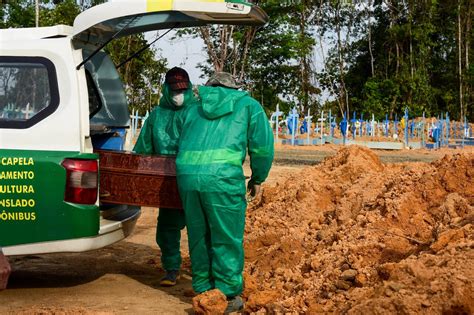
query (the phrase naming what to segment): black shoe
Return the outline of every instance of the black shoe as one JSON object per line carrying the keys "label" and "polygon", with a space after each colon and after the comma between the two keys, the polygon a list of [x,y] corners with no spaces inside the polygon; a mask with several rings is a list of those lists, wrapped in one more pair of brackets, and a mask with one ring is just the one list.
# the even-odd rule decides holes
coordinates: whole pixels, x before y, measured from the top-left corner
{"label": "black shoe", "polygon": [[235,297],[227,299],[228,303],[228,305],[224,313],[225,314],[229,314],[234,312],[238,312],[242,311],[244,307],[244,303],[241,297],[239,296],[235,296]]}
{"label": "black shoe", "polygon": [[170,287],[176,285],[177,281],[180,277],[179,272],[179,270],[167,270],[165,276],[161,279],[160,284],[161,286],[166,287]]}

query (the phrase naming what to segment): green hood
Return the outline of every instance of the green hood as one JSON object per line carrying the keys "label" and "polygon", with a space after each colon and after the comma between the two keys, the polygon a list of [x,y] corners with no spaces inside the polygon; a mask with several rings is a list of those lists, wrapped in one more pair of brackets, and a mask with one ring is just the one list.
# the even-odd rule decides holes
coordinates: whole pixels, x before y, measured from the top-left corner
{"label": "green hood", "polygon": [[183,93],[185,94],[183,106],[179,107],[175,106],[172,101],[172,92],[168,84],[164,82],[162,89],[162,96],[160,100],[159,105],[163,108],[167,108],[175,110],[178,110],[185,107],[189,104],[194,101],[194,97],[192,88],[192,84],[190,83],[187,90]]}
{"label": "green hood", "polygon": [[233,112],[235,104],[249,93],[245,92],[232,89],[221,87],[199,86],[199,95],[201,99],[202,105],[203,110],[206,117],[211,120],[219,118]]}

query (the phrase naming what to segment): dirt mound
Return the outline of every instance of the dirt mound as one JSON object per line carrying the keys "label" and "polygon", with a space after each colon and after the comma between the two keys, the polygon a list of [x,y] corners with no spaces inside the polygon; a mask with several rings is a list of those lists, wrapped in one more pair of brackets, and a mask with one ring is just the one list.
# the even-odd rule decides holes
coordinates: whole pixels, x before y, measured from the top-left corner
{"label": "dirt mound", "polygon": [[207,291],[193,298],[192,303],[195,314],[202,315],[215,315],[224,314],[228,304],[226,296],[218,289]]}
{"label": "dirt mound", "polygon": [[383,165],[371,150],[350,145],[316,167],[309,167],[273,187],[267,187],[261,199],[248,207],[245,246],[246,259],[244,296],[247,300],[247,311],[289,312],[310,313],[326,312],[375,313],[379,312],[474,313],[474,155],[453,154],[431,164],[417,163]]}
{"label": "dirt mound", "polygon": [[378,156],[372,151],[364,147],[356,146],[351,146],[342,149],[334,156],[325,160],[322,166],[323,168],[327,168],[331,171],[339,171],[357,173],[369,169],[373,171],[383,171],[383,166]]}

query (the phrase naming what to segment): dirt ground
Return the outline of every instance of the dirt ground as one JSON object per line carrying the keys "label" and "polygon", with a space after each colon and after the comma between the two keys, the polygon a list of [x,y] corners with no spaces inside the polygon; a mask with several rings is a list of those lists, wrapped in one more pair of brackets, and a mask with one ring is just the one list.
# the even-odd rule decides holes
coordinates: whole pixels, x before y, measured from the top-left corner
{"label": "dirt ground", "polygon": [[[246,287],[247,311],[265,313],[400,313],[435,313],[474,314],[474,229],[472,220],[474,204],[474,157],[473,153],[461,154],[456,151],[398,152],[374,151],[352,146],[338,152],[336,148],[314,150],[319,158],[310,157],[317,166],[305,166],[298,163],[276,163],[272,169],[263,197],[249,207],[246,236]],[[100,250],[78,254],[60,254],[11,258],[13,269],[9,289],[0,293],[0,314],[192,314],[190,264],[186,247],[186,234],[183,230],[183,276],[176,287],[166,289],[159,286],[159,280],[163,273],[159,261],[159,251],[155,243],[156,209],[145,208],[133,235],[121,242]],[[415,159],[422,162],[383,164],[384,156],[392,157],[396,162]],[[276,151],[287,152],[291,149],[278,147]]]}

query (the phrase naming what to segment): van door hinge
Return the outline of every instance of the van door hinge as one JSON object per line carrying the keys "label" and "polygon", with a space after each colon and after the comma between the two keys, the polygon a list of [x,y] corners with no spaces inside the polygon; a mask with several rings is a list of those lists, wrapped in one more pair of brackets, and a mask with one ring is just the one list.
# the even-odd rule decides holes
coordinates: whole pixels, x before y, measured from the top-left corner
{"label": "van door hinge", "polygon": [[244,6],[243,4],[231,3],[227,3],[227,8],[234,10],[243,11],[244,11]]}

